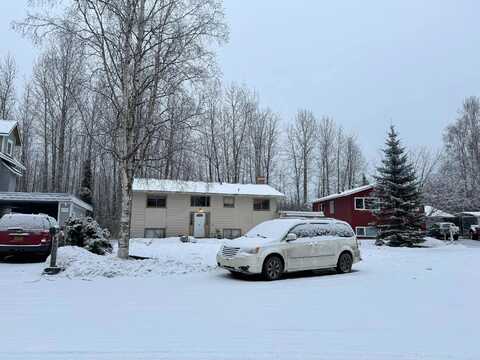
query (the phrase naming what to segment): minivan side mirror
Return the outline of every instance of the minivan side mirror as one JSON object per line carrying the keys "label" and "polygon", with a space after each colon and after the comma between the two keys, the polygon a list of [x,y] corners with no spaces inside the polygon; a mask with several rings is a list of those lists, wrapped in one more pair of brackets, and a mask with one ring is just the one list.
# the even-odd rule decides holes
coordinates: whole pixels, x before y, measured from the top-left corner
{"label": "minivan side mirror", "polygon": [[297,235],[294,233],[288,233],[287,238],[286,236],[286,241],[288,242],[297,240]]}

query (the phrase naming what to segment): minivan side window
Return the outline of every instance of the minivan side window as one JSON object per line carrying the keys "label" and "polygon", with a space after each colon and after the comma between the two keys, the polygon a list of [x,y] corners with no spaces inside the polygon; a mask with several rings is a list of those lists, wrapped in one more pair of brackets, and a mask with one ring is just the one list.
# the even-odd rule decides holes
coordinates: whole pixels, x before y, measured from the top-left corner
{"label": "minivan side window", "polygon": [[350,227],[345,224],[340,223],[336,223],[335,225],[335,229],[336,235],[338,235],[340,237],[353,237],[354,235],[353,231]]}
{"label": "minivan side window", "polygon": [[299,238],[313,237],[313,226],[312,228],[311,224],[301,224],[296,226],[290,231],[290,233],[294,233]]}
{"label": "minivan side window", "polygon": [[326,223],[315,223],[311,225],[313,225],[315,230],[315,236],[317,237],[330,236],[334,235],[334,232],[333,232],[330,224]]}
{"label": "minivan side window", "polygon": [[289,232],[296,234],[298,238],[315,237],[329,236],[333,235],[330,225],[327,223],[313,223],[309,224],[302,224],[297,226]]}

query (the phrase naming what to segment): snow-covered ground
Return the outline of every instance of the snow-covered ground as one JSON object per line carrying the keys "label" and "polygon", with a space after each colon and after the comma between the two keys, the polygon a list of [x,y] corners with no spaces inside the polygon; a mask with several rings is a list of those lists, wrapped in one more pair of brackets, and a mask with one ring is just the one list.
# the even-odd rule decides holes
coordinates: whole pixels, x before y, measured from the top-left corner
{"label": "snow-covered ground", "polygon": [[194,243],[181,243],[178,238],[170,238],[166,239],[132,239],[131,244],[130,254],[148,259],[133,261],[124,261],[116,257],[116,245],[115,243],[113,255],[101,256],[93,254],[84,249],[70,246],[59,248],[57,265],[66,269],[57,276],[71,278],[77,278],[88,280],[100,277],[118,277],[122,276],[137,277],[195,273],[210,271],[216,268],[216,263],[215,259],[217,251],[223,241],[215,239],[204,239]]}
{"label": "snow-covered ground", "polygon": [[[132,254],[157,257],[149,272],[138,271],[135,277],[116,272],[112,278],[95,274],[49,277],[39,276],[44,264],[20,264],[0,263],[0,359],[99,359],[215,359],[318,359],[333,360],[480,359],[479,335],[480,313],[480,249],[475,242],[463,241],[459,244],[425,249],[377,248],[367,241],[362,248],[363,262],[354,267],[355,271],[348,275],[312,274],[292,275],[281,281],[269,282],[235,279],[215,266],[215,252],[221,242],[213,240],[191,244],[182,244],[173,240],[139,241],[132,243]],[[157,267],[168,266],[170,259],[170,271],[156,271]]]}

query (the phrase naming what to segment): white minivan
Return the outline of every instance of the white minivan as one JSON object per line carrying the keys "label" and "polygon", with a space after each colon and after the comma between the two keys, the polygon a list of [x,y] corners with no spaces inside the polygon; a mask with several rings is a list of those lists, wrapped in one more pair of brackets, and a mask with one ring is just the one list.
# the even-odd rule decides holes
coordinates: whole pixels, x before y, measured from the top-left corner
{"label": "white minivan", "polygon": [[218,266],[234,273],[255,274],[262,274],[266,280],[275,280],[280,278],[283,273],[310,270],[334,268],[340,273],[350,273],[353,264],[361,260],[359,245],[356,237],[349,223],[329,218],[303,219],[284,218],[267,221],[256,226],[243,236],[234,240],[227,241],[220,249],[217,255],[217,262]]}

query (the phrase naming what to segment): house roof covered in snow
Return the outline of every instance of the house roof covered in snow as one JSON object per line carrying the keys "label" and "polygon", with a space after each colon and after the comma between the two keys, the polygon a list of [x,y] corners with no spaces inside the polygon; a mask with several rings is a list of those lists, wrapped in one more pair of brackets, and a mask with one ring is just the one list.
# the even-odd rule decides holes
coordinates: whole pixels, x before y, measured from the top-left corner
{"label": "house roof covered in snow", "polygon": [[79,199],[75,196],[67,193],[45,193],[31,192],[33,193],[25,192],[0,192],[0,201],[25,202],[23,201],[38,202],[43,202],[48,203],[65,201],[72,202],[77,205],[89,211],[93,211],[92,206]]}
{"label": "house roof covered in snow", "polygon": [[9,135],[17,125],[17,122],[12,120],[4,120],[0,119],[0,135]]}
{"label": "house roof covered in snow", "polygon": [[0,136],[9,136],[10,134],[15,133],[16,145],[19,146],[21,145],[21,141],[20,136],[18,129],[18,125],[17,121],[0,119]]}
{"label": "house roof covered in snow", "polygon": [[425,207],[424,205],[425,216],[430,217],[449,218],[454,218],[454,215],[451,214],[435,208],[431,206],[426,205]]}
{"label": "house roof covered in snow", "polygon": [[347,190],[340,193],[334,194],[329,195],[321,198],[316,199],[311,202],[315,203],[318,202],[322,202],[339,198],[345,197],[359,193],[364,191],[373,189],[375,185],[365,185],[359,187]]}
{"label": "house roof covered in snow", "polygon": [[140,192],[184,193],[195,194],[208,194],[231,195],[278,197],[284,197],[284,194],[283,194],[272,187],[264,184],[243,184],[221,183],[212,183],[174,180],[144,179],[134,179],[133,187],[133,191]]}

